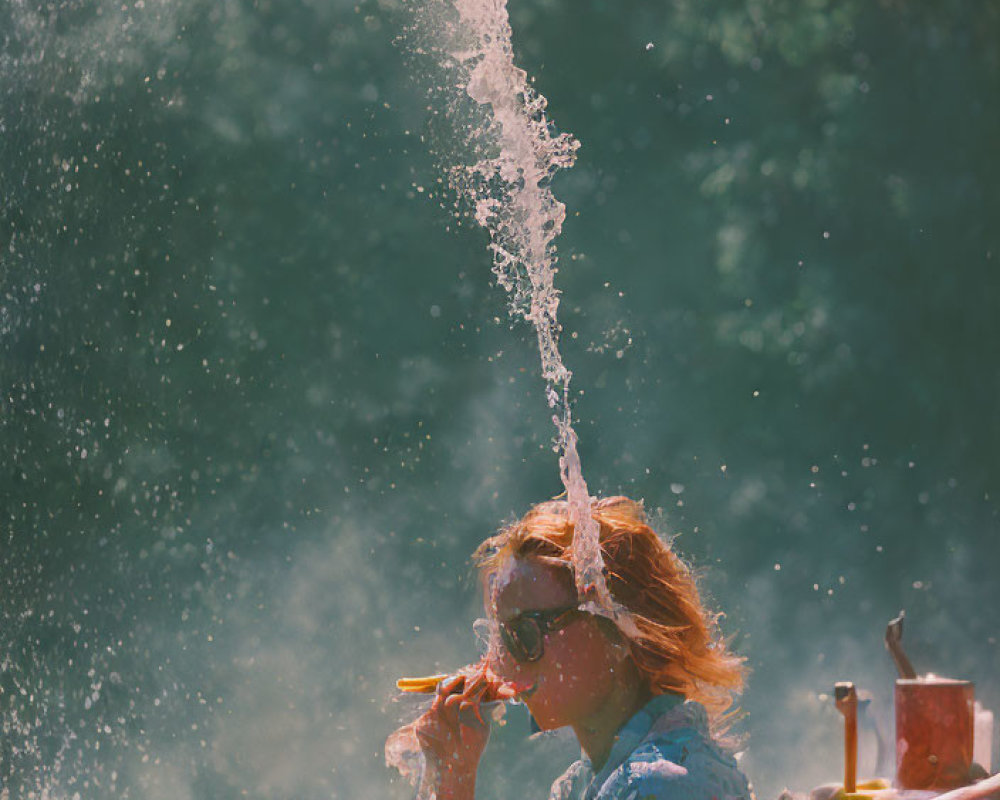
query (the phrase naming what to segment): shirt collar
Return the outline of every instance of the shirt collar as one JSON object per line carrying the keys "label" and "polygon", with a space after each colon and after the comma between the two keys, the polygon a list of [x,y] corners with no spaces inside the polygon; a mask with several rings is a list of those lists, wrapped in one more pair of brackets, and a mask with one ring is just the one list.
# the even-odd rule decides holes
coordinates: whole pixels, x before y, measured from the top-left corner
{"label": "shirt collar", "polygon": [[[618,768],[647,736],[657,720],[684,702],[684,697],[678,694],[666,693],[654,697],[640,710],[627,721],[617,733],[615,742],[604,765],[591,783],[591,787],[601,787],[614,770]],[[592,775],[592,765],[588,757],[584,754],[583,759]]]}

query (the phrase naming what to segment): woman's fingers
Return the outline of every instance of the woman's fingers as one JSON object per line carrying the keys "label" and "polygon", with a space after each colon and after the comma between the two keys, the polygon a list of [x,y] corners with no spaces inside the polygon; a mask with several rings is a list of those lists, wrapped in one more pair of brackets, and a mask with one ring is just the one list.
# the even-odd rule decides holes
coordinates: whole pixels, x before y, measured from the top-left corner
{"label": "woman's fingers", "polygon": [[472,685],[467,691],[462,694],[466,702],[472,702],[478,705],[484,700],[490,688],[489,684],[484,680]]}
{"label": "woman's fingers", "polygon": [[463,693],[461,702],[459,708],[459,720],[464,724],[470,724],[473,720],[478,722],[482,726],[486,725],[481,713],[480,708],[481,703],[486,692],[489,687],[485,680],[481,680],[473,683],[467,691]]}
{"label": "woman's fingers", "polygon": [[460,720],[461,724],[483,730],[488,729],[488,725],[482,714],[482,706],[479,698],[463,701],[460,706]]}
{"label": "woman's fingers", "polygon": [[456,675],[441,682],[436,689],[436,696],[434,702],[432,703],[431,710],[439,713],[444,711],[447,699],[452,696],[457,696],[455,692],[460,691],[465,682],[465,675]]}
{"label": "woman's fingers", "polygon": [[461,706],[465,699],[462,694],[455,693],[443,698],[441,714],[446,723],[452,728],[457,730],[459,723],[459,715]]}
{"label": "woman's fingers", "polygon": [[485,702],[503,701],[516,698],[518,690],[516,686],[503,680],[483,661],[460,673],[449,677],[441,681],[436,688],[435,698],[430,711],[439,718],[440,724],[451,729],[451,734],[459,734],[459,726],[472,724],[478,728],[486,724],[479,706]]}
{"label": "woman's fingers", "polygon": [[445,714],[450,723],[453,719],[455,724],[461,726],[476,725],[482,728],[486,726],[479,707],[490,686],[484,669],[479,669],[466,680],[461,693],[451,695],[444,700]]}
{"label": "woman's fingers", "polygon": [[442,681],[437,685],[436,693],[440,696],[448,695],[461,690],[465,683],[466,679],[464,674],[458,674]]}
{"label": "woman's fingers", "polygon": [[489,685],[485,670],[481,667],[477,667],[474,672],[468,675],[461,691],[463,698],[468,699],[471,697],[481,695],[482,691]]}

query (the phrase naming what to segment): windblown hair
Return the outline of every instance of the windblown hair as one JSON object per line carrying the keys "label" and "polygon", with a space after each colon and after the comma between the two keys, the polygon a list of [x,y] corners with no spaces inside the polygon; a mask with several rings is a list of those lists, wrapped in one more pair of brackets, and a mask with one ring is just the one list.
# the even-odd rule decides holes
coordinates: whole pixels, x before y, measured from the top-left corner
{"label": "windblown hair", "polygon": [[[730,651],[718,631],[718,615],[710,613],[702,604],[693,572],[649,526],[642,504],[623,496],[594,501],[591,514],[600,526],[599,538],[608,586],[613,598],[631,614],[640,635],[626,638],[633,659],[653,695],[672,692],[701,703],[708,711],[715,733],[724,732],[731,718],[735,695],[742,689],[745,670],[743,659]],[[564,499],[537,504],[524,517],[481,544],[473,557],[486,584],[509,559],[539,557],[551,564],[554,559],[565,563],[571,574],[574,531]]]}

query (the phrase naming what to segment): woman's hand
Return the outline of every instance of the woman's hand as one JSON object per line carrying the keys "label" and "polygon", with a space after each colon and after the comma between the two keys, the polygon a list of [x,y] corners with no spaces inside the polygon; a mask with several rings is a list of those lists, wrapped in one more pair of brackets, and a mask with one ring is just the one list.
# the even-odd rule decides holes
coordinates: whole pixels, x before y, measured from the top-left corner
{"label": "woman's hand", "polygon": [[482,661],[470,670],[442,681],[437,688],[435,699],[430,709],[415,722],[415,732],[435,781],[439,800],[470,800],[474,798],[475,782],[479,761],[488,741],[489,727],[482,713],[481,702],[508,699],[515,694],[514,690],[502,684]]}

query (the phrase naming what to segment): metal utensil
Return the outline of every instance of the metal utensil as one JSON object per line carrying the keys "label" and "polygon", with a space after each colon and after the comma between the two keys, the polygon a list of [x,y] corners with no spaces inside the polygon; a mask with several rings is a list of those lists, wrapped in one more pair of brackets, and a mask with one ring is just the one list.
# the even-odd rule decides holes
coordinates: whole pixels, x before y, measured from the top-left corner
{"label": "metal utensil", "polygon": [[901,610],[898,616],[888,623],[885,636],[885,644],[896,666],[900,678],[907,679],[916,679],[916,673],[909,659],[903,649],[901,641],[905,616],[905,610]]}

